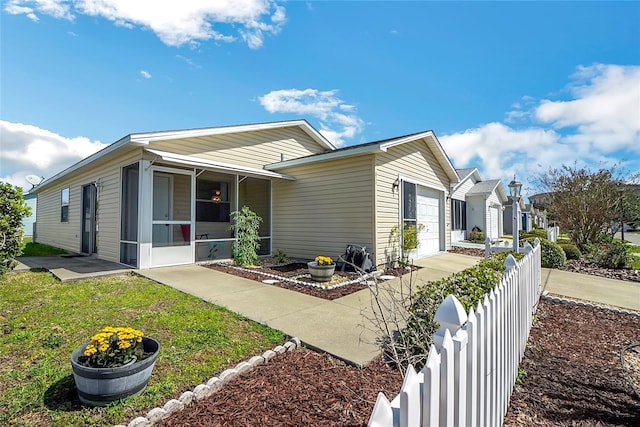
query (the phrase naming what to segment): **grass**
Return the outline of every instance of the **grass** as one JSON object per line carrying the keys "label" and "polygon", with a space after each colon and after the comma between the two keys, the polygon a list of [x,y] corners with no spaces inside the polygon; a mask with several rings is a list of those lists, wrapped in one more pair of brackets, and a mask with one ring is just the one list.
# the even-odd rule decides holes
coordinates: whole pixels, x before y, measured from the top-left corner
{"label": "grass", "polygon": [[[0,324],[3,330],[0,336],[0,426],[67,426],[72,425],[95,426],[126,424],[136,416],[145,415],[151,408],[159,406],[202,383],[229,366],[281,343],[286,337],[281,333],[243,318],[229,311],[163,285],[135,276],[121,276],[65,283],[57,281],[48,272],[10,272],[0,280]],[[78,400],[69,359],[72,351],[105,325],[135,327],[161,343],[160,353],[147,389],[142,395],[102,408],[82,407]]]}
{"label": "grass", "polygon": [[21,256],[51,256],[63,254],[67,252],[64,250],[47,245],[36,243],[32,241],[32,238],[28,237],[23,239],[25,243],[25,247],[22,252]]}

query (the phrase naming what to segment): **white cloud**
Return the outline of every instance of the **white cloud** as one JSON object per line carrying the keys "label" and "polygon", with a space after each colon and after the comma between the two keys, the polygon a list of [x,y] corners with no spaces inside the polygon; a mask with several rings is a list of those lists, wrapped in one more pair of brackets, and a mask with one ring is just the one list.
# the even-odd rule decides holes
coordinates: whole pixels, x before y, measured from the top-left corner
{"label": "white cloud", "polygon": [[625,66],[597,64],[587,67],[579,67],[569,90],[575,99],[564,101],[542,100],[535,111],[537,119],[544,123],[550,123],[555,129],[575,128],[576,132],[566,138],[568,142],[583,145],[591,145],[602,152],[612,152],[622,148],[634,149],[640,152],[640,66]]}
{"label": "white cloud", "polygon": [[140,75],[146,79],[151,79],[152,75],[147,71],[145,70],[141,70],[140,73]]}
{"label": "white cloud", "polygon": [[[440,137],[440,141],[456,167],[478,167],[485,179],[502,178],[508,182],[515,172],[521,177],[526,178],[562,164],[571,164],[575,161],[585,164],[598,166],[599,162],[618,163],[629,153],[640,152],[640,67],[596,64],[588,67],[579,67],[577,73],[572,76],[568,92],[572,98],[567,100],[535,100],[527,95],[511,106],[514,110],[507,113],[505,122],[509,123],[535,120],[517,127],[500,123],[488,123],[472,129]],[[626,164],[636,168],[640,167],[637,156],[632,154],[632,159]]]}
{"label": "white cloud", "polygon": [[5,121],[0,120],[0,138],[2,142],[2,149],[0,153],[0,164],[3,175],[0,179],[27,189],[32,188],[25,179],[25,175],[32,174],[49,178],[80,160],[103,148],[107,145],[97,141],[92,141],[84,137],[67,138],[35,126]]}
{"label": "white cloud", "polygon": [[274,90],[258,98],[261,104],[269,113],[292,113],[304,116],[311,116],[320,120],[320,133],[337,146],[345,145],[345,139],[352,138],[364,130],[364,121],[357,116],[355,106],[348,104],[336,97],[337,90],[323,91],[308,88],[303,90],[295,89]]}
{"label": "white cloud", "polygon": [[131,28],[137,26],[150,29],[168,46],[177,46],[211,40],[230,42],[241,39],[252,49],[261,48],[266,36],[278,34],[286,21],[286,9],[272,0],[221,0],[213,1],[191,0],[171,1],[137,0],[10,0],[4,8],[8,14],[24,14],[35,22],[39,20],[37,13],[72,21],[78,14],[101,17],[111,21],[118,25]]}

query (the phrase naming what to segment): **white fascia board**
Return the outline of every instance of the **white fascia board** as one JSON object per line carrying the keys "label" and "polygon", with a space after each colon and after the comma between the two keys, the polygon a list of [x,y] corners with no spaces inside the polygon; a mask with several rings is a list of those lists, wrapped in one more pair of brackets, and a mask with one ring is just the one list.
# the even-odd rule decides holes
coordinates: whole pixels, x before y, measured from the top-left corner
{"label": "white fascia board", "polygon": [[40,184],[30,191],[36,193],[47,187],[54,182],[101,158],[117,150],[131,142],[129,135],[111,144],[99,151],[91,155],[62,171],[50,178],[45,180]]}
{"label": "white fascia board", "polygon": [[327,153],[318,154],[271,164],[265,165],[265,169],[270,170],[276,170],[303,165],[327,160],[331,160],[376,152],[380,151],[379,145],[375,144],[352,148],[354,149],[343,149]]}
{"label": "white fascia board", "polygon": [[265,123],[246,125],[217,127],[186,130],[166,131],[136,134],[131,135],[131,140],[135,142],[142,142],[147,143],[157,141],[216,135],[229,134],[292,127],[299,127],[320,145],[324,148],[331,150],[336,150],[334,146],[307,122],[304,120],[295,120],[297,121],[277,122]]}
{"label": "white fascia board", "polygon": [[146,149],[144,150],[159,157],[164,161],[172,163],[176,163],[194,167],[207,168],[246,174],[264,176],[289,180],[296,180],[294,177],[262,169],[248,167],[222,162],[203,159],[191,156],[182,155],[153,149]]}

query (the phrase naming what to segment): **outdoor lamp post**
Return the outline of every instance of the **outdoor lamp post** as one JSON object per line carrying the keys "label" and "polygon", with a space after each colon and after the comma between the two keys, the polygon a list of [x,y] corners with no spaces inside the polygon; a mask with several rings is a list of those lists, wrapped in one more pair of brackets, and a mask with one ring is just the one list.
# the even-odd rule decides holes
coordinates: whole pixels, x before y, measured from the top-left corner
{"label": "outdoor lamp post", "polygon": [[514,178],[508,185],[509,190],[513,205],[512,206],[512,218],[513,248],[514,252],[519,253],[519,203],[522,185],[522,183],[517,180],[514,173]]}

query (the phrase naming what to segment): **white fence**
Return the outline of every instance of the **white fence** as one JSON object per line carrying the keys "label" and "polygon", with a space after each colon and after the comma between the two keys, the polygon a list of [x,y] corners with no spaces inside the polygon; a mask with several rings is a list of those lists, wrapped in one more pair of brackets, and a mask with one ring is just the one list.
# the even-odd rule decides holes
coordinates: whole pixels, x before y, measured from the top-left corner
{"label": "white fence", "polygon": [[517,377],[519,364],[523,355],[540,293],[541,273],[541,250],[538,238],[533,247],[527,243],[524,249],[527,253],[519,263],[510,255],[505,261],[507,269],[501,282],[467,315],[459,301],[450,294],[437,309],[435,316],[441,327],[436,333],[424,368],[419,373],[410,365],[407,370],[400,393],[390,402],[383,393],[379,394],[368,424],[370,427],[407,426],[501,426],[507,409],[510,396]]}

